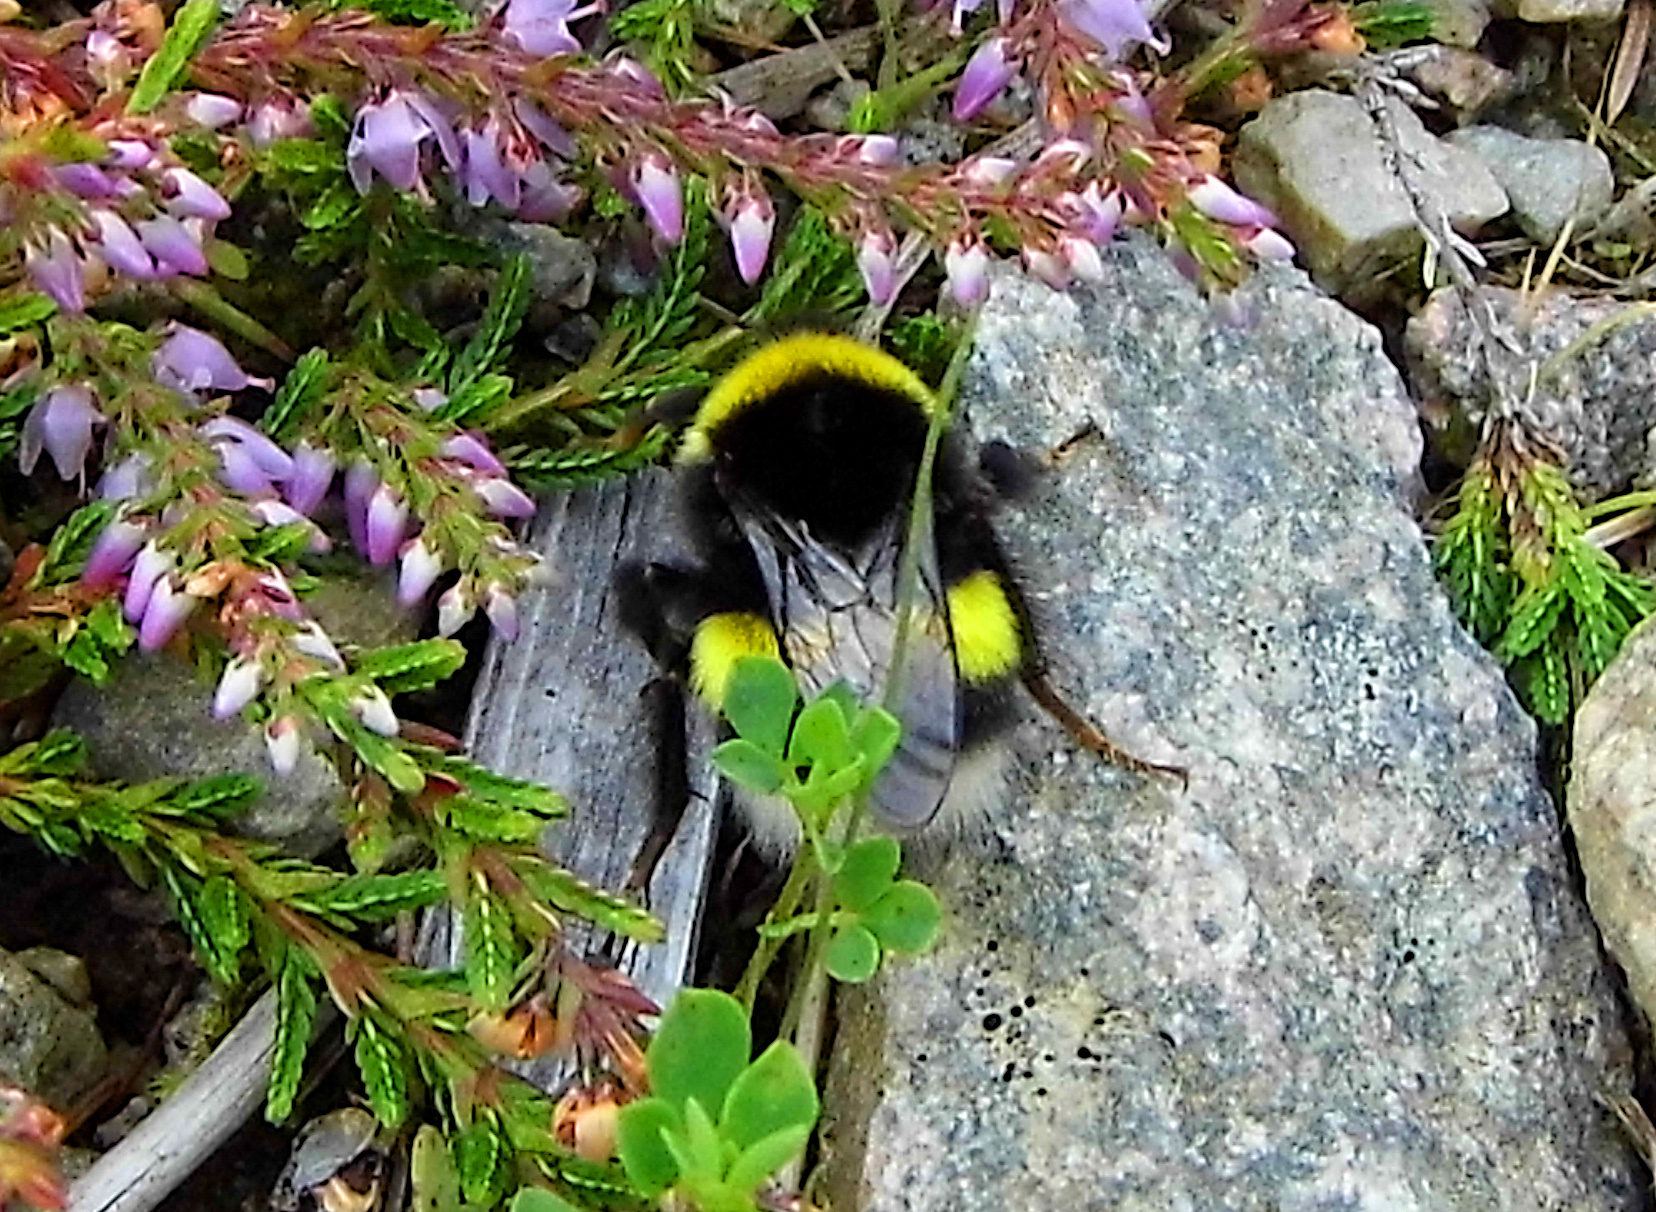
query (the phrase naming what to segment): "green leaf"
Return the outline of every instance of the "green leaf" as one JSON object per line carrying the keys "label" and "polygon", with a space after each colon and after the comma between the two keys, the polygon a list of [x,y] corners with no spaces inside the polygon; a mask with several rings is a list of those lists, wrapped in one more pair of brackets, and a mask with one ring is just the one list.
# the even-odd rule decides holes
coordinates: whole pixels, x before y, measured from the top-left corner
{"label": "green leaf", "polygon": [[464,916],[464,935],[468,984],[473,995],[486,1009],[499,1012],[505,1009],[510,997],[518,957],[510,910],[492,896],[480,893],[470,897]]}
{"label": "green leaf", "polygon": [[726,688],[723,711],[738,736],[751,742],[765,752],[779,757],[783,754],[797,698],[797,689],[791,672],[778,660],[768,657],[746,657],[737,661]]}
{"label": "green leaf", "polygon": [[510,1205],[509,1212],[582,1212],[560,1196],[544,1188],[536,1187],[523,1187],[517,1192]]}
{"label": "green leaf", "polygon": [[730,1085],[747,1066],[751,1050],[751,1032],[746,1013],[732,996],[716,990],[681,989],[662,1019],[645,1056],[653,1093],[674,1108],[683,1108],[692,1096],[705,1107],[721,1108]]}
{"label": "green leaf", "polygon": [[86,761],[86,748],[83,739],[68,729],[59,728],[50,732],[39,741],[15,751],[16,757],[27,762],[27,769],[30,773],[56,775],[71,775],[78,772]]}
{"label": "green leaf", "polygon": [[257,798],[263,788],[260,781],[250,775],[237,773],[214,776],[185,785],[154,806],[156,811],[178,816],[199,818],[213,823],[223,823],[234,819]]}
{"label": "green leaf", "polygon": [[461,792],[442,799],[441,805],[444,821],[450,829],[476,839],[510,845],[532,845],[538,842],[547,825],[544,819],[527,812],[486,802]]}
{"label": "green leaf", "polygon": [[849,923],[836,930],[825,952],[824,961],[826,969],[836,980],[851,984],[866,982],[877,971],[880,960],[880,946],[874,935],[865,927],[856,923]]}
{"label": "green leaf", "polygon": [[531,895],[563,912],[579,916],[613,933],[644,943],[661,942],[666,930],[660,920],[630,901],[610,893],[582,879],[571,872],[535,855],[514,864],[514,869]]}
{"label": "green leaf", "polygon": [[246,896],[231,879],[224,876],[212,876],[204,884],[199,900],[203,922],[220,952],[229,962],[227,969],[233,982],[237,971],[235,960],[249,943],[251,936],[250,926],[252,906]]}
{"label": "green leaf", "polygon": [[268,433],[279,438],[290,437],[294,428],[324,396],[331,382],[329,356],[322,348],[313,348],[300,356],[288,373],[273,402],[260,419],[260,425]]}
{"label": "green leaf", "polygon": [[57,305],[50,297],[34,291],[17,291],[0,301],[0,334],[5,334],[39,323],[57,312]]}
{"label": "green leaf", "polygon": [[529,257],[519,255],[509,259],[499,276],[485,312],[476,330],[456,359],[449,381],[450,393],[466,387],[484,373],[496,369],[503,349],[517,333],[531,300],[531,270]]}
{"label": "green leaf", "polygon": [[268,1121],[277,1124],[285,1122],[290,1116],[303,1073],[303,1063],[309,1048],[317,1010],[317,998],[308,963],[296,947],[289,946],[285,950],[275,984],[278,998],[275,1034],[272,1052],[272,1071],[265,1112]]}
{"label": "green leaf", "polygon": [[331,888],[296,899],[296,903],[307,906],[314,912],[364,921],[384,920],[405,911],[423,908],[439,903],[448,896],[447,883],[440,872],[429,869],[417,869],[393,874],[362,874],[346,877]]}
{"label": "green leaf", "polygon": [[492,1207],[500,1200],[508,1180],[507,1165],[509,1153],[508,1142],[492,1119],[478,1119],[461,1131],[454,1139],[455,1159],[464,1196],[469,1204]]}
{"label": "green leaf", "polygon": [[821,697],[805,708],[795,722],[788,748],[788,761],[795,765],[811,764],[835,771],[850,764],[856,756],[851,740],[846,717],[839,703],[832,698]]}
{"label": "green leaf", "polygon": [[134,631],[123,618],[120,604],[116,595],[100,599],[85,618],[85,627],[104,648],[114,653],[124,653],[130,648],[135,638]]}
{"label": "green leaf", "polygon": [[145,65],[129,99],[127,109],[130,114],[145,114],[162,100],[186,72],[191,60],[203,44],[220,15],[217,0],[187,0],[175,16],[159,49]]}
{"label": "green leaf", "polygon": [[628,1178],[643,1196],[651,1199],[672,1185],[679,1173],[678,1165],[666,1142],[666,1134],[682,1131],[683,1123],[677,1111],[660,1097],[651,1097],[628,1104],[621,1109],[618,1116],[617,1145],[619,1157]]}
{"label": "green leaf", "polygon": [[913,880],[903,880],[898,882],[861,915],[862,922],[878,939],[885,948],[893,951],[913,954],[928,949],[935,939],[941,924],[941,907],[934,893],[925,885]]}
{"label": "green leaf", "polygon": [[107,681],[110,671],[110,666],[95,638],[86,629],[78,629],[61,651],[61,659],[69,668],[95,685],[101,686]]}
{"label": "green leaf", "polygon": [[59,525],[48,545],[38,576],[40,584],[48,584],[78,576],[93,542],[112,518],[120,504],[114,501],[98,501],[78,509]]}
{"label": "green leaf", "polygon": [[677,1160],[685,1183],[699,1185],[716,1183],[723,1175],[725,1164],[723,1144],[713,1120],[698,1099],[692,1098],[684,1106],[684,1133],[666,1133],[663,1137]]}
{"label": "green leaf", "polygon": [[355,1032],[355,1055],[370,1107],[382,1124],[389,1128],[399,1128],[411,1110],[406,1062],[401,1046],[395,1038],[377,1024],[371,1016],[364,1015],[352,1021]]}
{"label": "green leaf", "polygon": [[202,912],[200,901],[200,886],[171,865],[162,867],[160,873],[172,912],[189,939],[198,959],[212,980],[222,986],[233,985],[237,975],[232,958],[223,954]]}
{"label": "green leaf", "polygon": [[451,394],[449,400],[434,411],[436,419],[469,424],[478,419],[486,419],[489,413],[510,399],[515,386],[512,378],[503,374],[487,373],[480,375]]}
{"label": "green leaf", "polygon": [[[410,1151],[411,1212],[461,1212],[460,1186],[451,1151],[442,1133],[430,1124],[423,1124],[416,1133]],[[514,1203],[514,1212],[519,1211]]]}
{"label": "green leaf", "polygon": [[434,768],[458,781],[479,798],[534,812],[546,819],[560,818],[567,815],[568,805],[564,797],[541,784],[500,774],[455,756],[437,754],[431,763]]}
{"label": "green leaf", "polygon": [[1557,579],[1524,592],[1494,650],[1497,659],[1508,663],[1536,651],[1549,638],[1568,599]]}
{"label": "green leaf", "polygon": [[397,743],[370,730],[352,717],[330,717],[328,721],[333,730],[352,746],[362,760],[387,779],[394,789],[406,795],[413,795],[422,790],[425,784],[425,776],[418,764]]}
{"label": "green leaf", "polygon": [[779,758],[744,738],[736,738],[717,745],[712,756],[715,766],[723,775],[744,788],[759,794],[775,793],[783,784],[785,772]]}
{"label": "green leaf", "polygon": [[809,1139],[812,1129],[809,1124],[782,1128],[760,1139],[746,1149],[731,1166],[725,1177],[726,1184],[734,1189],[751,1194],[780,1169],[801,1155]]}
{"label": "green leaf", "polygon": [[820,1108],[814,1081],[798,1050],[789,1042],[778,1040],[770,1045],[731,1085],[721,1114],[720,1129],[723,1137],[745,1150],[781,1128],[803,1127],[808,1131],[815,1122]]}
{"label": "green leaf", "polygon": [[353,662],[355,671],[371,678],[388,694],[397,694],[429,688],[449,678],[463,666],[467,653],[463,645],[451,639],[429,639],[374,650],[360,655]]}
{"label": "green leaf", "polygon": [[860,714],[852,728],[852,742],[865,759],[865,776],[870,782],[884,766],[896,749],[901,733],[901,724],[893,714],[880,707],[869,707]]}
{"label": "green leaf", "polygon": [[846,850],[841,866],[834,876],[834,888],[843,904],[853,910],[861,912],[890,890],[901,863],[901,848],[895,839],[878,835],[859,841]]}

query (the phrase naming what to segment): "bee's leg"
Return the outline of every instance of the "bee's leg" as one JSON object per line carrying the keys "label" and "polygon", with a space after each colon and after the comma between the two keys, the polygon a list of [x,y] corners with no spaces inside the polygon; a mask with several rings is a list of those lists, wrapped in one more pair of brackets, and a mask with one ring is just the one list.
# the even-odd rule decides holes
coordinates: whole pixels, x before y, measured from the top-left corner
{"label": "bee's leg", "polygon": [[653,814],[650,831],[638,849],[624,890],[643,899],[664,851],[674,835],[682,819],[691,795],[688,767],[687,723],[683,687],[676,677],[662,676],[648,684],[641,695],[651,719],[652,747],[655,762]]}
{"label": "bee's leg", "polygon": [[1184,789],[1188,789],[1188,771],[1182,767],[1152,763],[1137,757],[1118,746],[1102,730],[1071,707],[1051,684],[1043,670],[1029,667],[1022,674],[1023,683],[1037,703],[1081,745],[1117,767],[1139,774],[1156,774],[1177,778]]}

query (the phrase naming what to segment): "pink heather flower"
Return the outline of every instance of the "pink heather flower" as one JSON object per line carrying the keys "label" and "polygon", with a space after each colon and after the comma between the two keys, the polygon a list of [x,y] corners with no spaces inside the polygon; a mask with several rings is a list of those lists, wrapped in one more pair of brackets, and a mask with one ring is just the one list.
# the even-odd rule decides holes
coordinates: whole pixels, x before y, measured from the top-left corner
{"label": "pink heather flower", "polygon": [[1276,220],[1269,209],[1239,193],[1219,178],[1209,175],[1187,188],[1187,197],[1195,207],[1210,218],[1236,226],[1265,228],[1274,227]]}
{"label": "pink heather flower", "polygon": [[104,209],[93,209],[89,216],[96,230],[95,241],[104,261],[117,272],[139,279],[147,279],[155,276],[155,264],[134,231],[118,214]]}
{"label": "pink heather flower", "polygon": [[115,196],[117,189],[115,181],[95,164],[81,162],[75,162],[57,166],[53,171],[53,176],[61,187],[85,200],[103,200]]}
{"label": "pink heather flower", "polygon": [[897,139],[892,136],[883,134],[865,135],[848,137],[855,141],[857,159],[865,164],[881,168],[893,167],[899,164],[901,148]]}
{"label": "pink heather flower", "polygon": [[226,415],[212,418],[199,427],[199,432],[210,441],[219,444],[230,442],[243,446],[260,468],[273,480],[283,480],[293,472],[293,459],[287,452],[259,430],[238,418]]}
{"label": "pink heather flower", "polygon": [[156,155],[155,147],[145,140],[135,139],[116,139],[107,142],[108,164],[116,169],[126,172],[140,171],[150,166]]}
{"label": "pink heather flower", "polygon": [[345,669],[345,662],[326,632],[314,620],[304,624],[289,640],[291,647],[301,654],[337,669]]}
{"label": "pink heather flower", "polygon": [[119,576],[126,571],[146,541],[149,529],[117,515],[100,533],[88,555],[81,577],[81,583],[90,590],[99,591],[110,588]]}
{"label": "pink heather flower", "polygon": [[352,464],[345,473],[343,493],[346,519],[351,539],[357,550],[364,553],[368,550],[367,527],[367,516],[369,503],[381,483],[377,470],[368,461],[359,459]]}
{"label": "pink heather flower", "polygon": [[[513,103],[513,112],[520,122],[546,148],[564,160],[573,160],[578,154],[578,146],[573,138],[562,126],[535,103],[524,97],[517,97]],[[654,86],[659,93],[661,87],[657,82]]]}
{"label": "pink heather flower", "polygon": [[585,193],[580,187],[559,179],[550,165],[544,161],[536,161],[528,166],[523,175],[520,201],[516,211],[517,217],[523,221],[539,223],[560,222],[569,217],[585,199]]}
{"label": "pink heather flower", "polygon": [[449,637],[459,631],[472,616],[475,610],[475,605],[463,588],[465,581],[457,583],[440,595],[438,601],[438,631],[440,636]]}
{"label": "pink heather flower", "polygon": [[131,58],[122,42],[107,30],[93,29],[87,36],[84,46],[88,69],[100,85],[111,90],[118,88],[132,69]]}
{"label": "pink heather flower", "polygon": [[1105,277],[1105,271],[1103,261],[1097,246],[1089,239],[1073,235],[1064,235],[1058,239],[1058,253],[1065,266],[1080,280],[1090,283],[1097,283]]}
{"label": "pink heather flower", "polygon": [[249,136],[255,147],[263,148],[282,140],[308,137],[312,132],[308,108],[290,97],[274,96],[257,103],[247,122]]}
{"label": "pink heather flower", "polygon": [[857,252],[857,261],[871,300],[878,305],[884,305],[894,297],[897,288],[895,259],[897,251],[897,242],[888,229],[866,231],[859,242]]}
{"label": "pink heather flower", "polygon": [[260,662],[236,656],[227,663],[215,692],[211,713],[215,719],[224,720],[239,714],[256,696],[264,680],[264,671]]}
{"label": "pink heather flower", "polygon": [[127,501],[151,491],[155,488],[151,457],[141,452],[134,452],[118,463],[106,469],[98,484],[98,499]]}
{"label": "pink heather flower", "polygon": [[168,643],[192,613],[200,599],[173,587],[171,576],[162,576],[155,581],[139,624],[139,648],[146,653],[158,651]]}
{"label": "pink heather flower", "polygon": [[1137,43],[1144,43],[1165,54],[1171,45],[1167,41],[1158,39],[1137,0],[1059,0],[1058,11],[1061,19],[1073,29],[1096,42],[1111,59],[1122,59]]}
{"label": "pink heather flower", "polygon": [[272,379],[249,377],[238,365],[225,347],[211,335],[174,321],[169,327],[168,335],[152,357],[152,372],[159,383],[187,395],[210,391],[238,391],[250,386],[260,386],[269,391],[274,385]]}
{"label": "pink heather flower", "polygon": [[506,468],[494,454],[485,438],[475,432],[463,432],[449,436],[441,446],[441,454],[480,472],[495,476],[506,475]]}
{"label": "pink heather flower", "polygon": [[762,188],[744,191],[734,200],[728,220],[728,231],[735,263],[742,281],[750,285],[756,282],[763,272],[767,260],[775,224],[775,210],[770,198]]}
{"label": "pink heather flower", "polygon": [[1245,247],[1257,258],[1264,261],[1288,261],[1293,259],[1296,251],[1294,245],[1277,231],[1269,227],[1262,227],[1243,241]]}
{"label": "pink heather flower", "polygon": [[509,642],[516,639],[519,631],[519,613],[515,597],[498,584],[492,584],[485,590],[483,607],[493,629],[502,639]]}
{"label": "pink heather flower", "polygon": [[333,454],[325,447],[320,448],[302,440],[295,448],[291,457],[291,470],[282,482],[283,494],[291,506],[299,513],[306,516],[313,514],[326,496],[334,477],[336,464]]}
{"label": "pink heather flower", "polygon": [[366,555],[371,564],[378,566],[390,563],[401,543],[408,515],[408,508],[403,499],[388,485],[381,483],[368,501],[365,521]]}
{"label": "pink heather flower", "polygon": [[277,774],[285,776],[291,774],[297,766],[300,749],[300,728],[297,720],[291,716],[282,716],[273,719],[264,731],[268,759]]}
{"label": "pink heather flower", "polygon": [[247,448],[236,443],[227,442],[215,444],[219,459],[218,479],[229,489],[244,496],[259,496],[274,492],[274,486],[270,478]]}
{"label": "pink heather flower", "polygon": [[975,308],[984,302],[990,292],[987,271],[990,259],[988,251],[982,241],[976,238],[960,237],[952,241],[945,253],[944,261],[946,274],[951,295],[958,304],[965,308]]}
{"label": "pink heather flower", "polygon": [[414,191],[422,185],[420,161],[423,144],[434,138],[451,170],[458,170],[463,162],[463,152],[448,120],[431,100],[418,93],[393,89],[381,102],[364,104],[358,111],[357,120],[347,148],[348,172],[359,193],[368,193],[375,172],[399,190]]}
{"label": "pink heather flower", "polygon": [[645,65],[635,58],[624,53],[616,53],[607,58],[604,65],[616,80],[631,87],[643,95],[652,99],[665,99],[666,93],[658,77]]}
{"label": "pink heather flower", "polygon": [[482,502],[489,512],[497,517],[522,518],[532,517],[536,511],[536,505],[532,498],[505,478],[486,478],[475,483],[474,488]]}
{"label": "pink heather flower", "polygon": [[52,298],[65,313],[79,314],[85,311],[85,287],[86,263],[63,232],[54,228],[49,231],[44,248],[34,243],[27,244],[24,258],[25,267],[36,287]]}
{"label": "pink heather flower", "polygon": [[966,160],[960,167],[960,177],[966,184],[979,188],[1001,188],[1014,178],[1021,167],[1018,162],[1007,158],[979,155]]}
{"label": "pink heather flower", "polygon": [[1123,218],[1124,203],[1120,191],[1113,190],[1105,195],[1099,183],[1094,180],[1080,194],[1068,195],[1077,213],[1075,225],[1082,236],[1099,246],[1108,243],[1119,229]]}
{"label": "pink heather flower", "polygon": [[660,154],[651,153],[644,156],[635,164],[631,182],[635,194],[652,228],[668,243],[676,243],[683,235],[683,203],[679,180],[672,163]]}
{"label": "pink heather flower", "polygon": [[233,98],[212,93],[194,93],[185,104],[185,114],[193,122],[209,130],[215,130],[235,122],[242,114],[242,104]]}
{"label": "pink heather flower", "polygon": [[394,737],[399,733],[400,725],[390,702],[383,692],[376,687],[371,686],[349,701],[349,707],[363,725],[381,736]]}
{"label": "pink heather flower", "polygon": [[136,556],[123,600],[123,613],[128,622],[136,623],[144,616],[155,587],[174,567],[176,561],[171,554],[150,541],[143,546]]}
{"label": "pink heather flower", "polygon": [[504,161],[500,144],[504,133],[498,120],[492,117],[480,127],[469,128],[460,133],[465,162],[460,181],[468,201],[473,206],[483,206],[491,197],[509,210],[516,210],[521,200],[521,178]]}
{"label": "pink heather flower", "polygon": [[209,265],[200,242],[186,225],[170,214],[159,213],[137,224],[137,231],[144,248],[156,259],[158,271],[164,274],[176,273],[199,277],[207,276]]}
{"label": "pink heather flower", "polygon": [[1070,279],[1070,268],[1054,250],[1026,247],[1021,254],[1026,270],[1035,277],[1055,289],[1062,290],[1068,286]]}
{"label": "pink heather flower", "polygon": [[104,416],[95,408],[91,391],[82,384],[59,385],[45,394],[33,407],[22,428],[18,449],[19,466],[25,474],[32,474],[42,452],[49,454],[60,478],[66,481],[76,480],[84,476],[86,460],[91,450],[93,427],[104,422]]}
{"label": "pink heather flower", "polygon": [[167,207],[175,216],[200,218],[216,221],[227,219],[231,213],[230,205],[211,185],[195,174],[181,167],[174,167],[166,170],[163,175],[162,195],[167,199]]}
{"label": "pink heather flower", "polygon": [[952,113],[956,121],[969,121],[1001,93],[1017,74],[1018,62],[1009,53],[1012,44],[1006,37],[993,37],[979,46],[964,69],[954,95]]}
{"label": "pink heather flower", "polygon": [[423,538],[417,538],[404,545],[401,556],[397,595],[398,602],[405,607],[410,607],[423,600],[443,570],[442,560],[425,544]]}
{"label": "pink heather flower", "polygon": [[1114,108],[1145,129],[1154,131],[1156,127],[1155,117],[1148,101],[1139,89],[1137,81],[1130,72],[1118,71],[1112,74],[1115,81],[1123,90],[1112,102]]}
{"label": "pink heather flower", "polygon": [[572,0],[510,0],[503,11],[501,31],[528,54],[542,57],[577,53],[583,48],[569,28],[569,23],[602,10],[602,4],[596,2],[577,8]]}

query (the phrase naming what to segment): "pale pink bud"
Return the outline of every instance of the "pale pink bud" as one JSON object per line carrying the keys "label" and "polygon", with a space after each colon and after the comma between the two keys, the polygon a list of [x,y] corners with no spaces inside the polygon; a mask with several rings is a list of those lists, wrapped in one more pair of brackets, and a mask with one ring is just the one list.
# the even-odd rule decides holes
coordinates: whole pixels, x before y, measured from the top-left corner
{"label": "pale pink bud", "polygon": [[81,583],[89,589],[96,591],[108,589],[131,564],[147,539],[149,529],[118,516],[103,529],[88,555],[81,577]]}
{"label": "pale pink bud", "polygon": [[1051,287],[1061,290],[1067,287],[1070,279],[1070,270],[1066,263],[1052,249],[1024,248],[1022,258],[1028,272]]}
{"label": "pale pink bud", "polygon": [[488,478],[475,483],[474,489],[489,512],[497,517],[522,518],[532,517],[537,510],[534,500],[508,480],[501,478]]}
{"label": "pale pink bud", "polygon": [[866,231],[859,242],[857,253],[857,261],[871,300],[879,306],[891,301],[897,289],[895,259],[897,251],[897,242],[889,231],[880,229]]}
{"label": "pale pink bud", "polygon": [[129,622],[136,623],[144,616],[156,584],[170,572],[175,565],[175,558],[152,541],[144,545],[136,556],[123,601],[124,616]]}
{"label": "pale pink bud", "polygon": [[641,157],[635,166],[632,181],[633,190],[652,228],[668,243],[675,243],[683,236],[683,200],[678,176],[671,162],[664,156],[653,153]]}
{"label": "pale pink bud", "polygon": [[503,640],[511,641],[516,639],[519,629],[519,614],[516,599],[498,584],[491,584],[485,591],[483,604],[484,610],[494,630]]}
{"label": "pale pink bud", "polygon": [[350,708],[364,726],[381,736],[394,737],[399,733],[400,725],[389,699],[376,687],[370,686],[349,701]]}
{"label": "pale pink bud", "polygon": [[983,303],[990,291],[987,273],[990,258],[987,249],[980,239],[962,237],[952,241],[945,253],[945,269],[951,295],[963,308],[975,308]]}
{"label": "pale pink bud", "polygon": [[423,538],[416,538],[404,546],[401,558],[397,595],[398,603],[409,608],[423,600],[443,569],[443,562],[425,543]]}
{"label": "pale pink bud", "polygon": [[463,588],[464,582],[459,582],[438,597],[438,631],[441,636],[451,636],[460,630],[472,616],[475,610],[475,605]]}
{"label": "pale pink bud", "polygon": [[1296,251],[1294,245],[1279,232],[1269,227],[1263,227],[1244,240],[1244,245],[1254,256],[1263,261],[1291,261]]}
{"label": "pale pink bud", "polygon": [[297,766],[301,739],[298,721],[292,715],[275,718],[266,728],[264,734],[268,757],[272,767],[278,775],[286,776],[292,773]]}
{"label": "pale pink bud", "polygon": [[1244,227],[1273,227],[1276,221],[1275,217],[1269,209],[1239,193],[1217,177],[1208,175],[1187,189],[1187,196],[1192,204],[1205,215],[1221,222]]}
{"label": "pale pink bud", "polygon": [[290,638],[289,643],[293,649],[303,655],[338,669],[345,669],[345,662],[328,635],[319,625],[312,621],[304,623]]}
{"label": "pale pink bud", "polygon": [[242,104],[233,98],[212,93],[194,93],[185,104],[185,115],[193,122],[210,130],[215,130],[234,122],[242,115]]}
{"label": "pale pink bud", "polygon": [[95,240],[104,261],[117,272],[139,279],[147,279],[154,276],[155,268],[154,262],[131,227],[118,215],[108,210],[94,209],[89,216],[96,231]]}
{"label": "pale pink bud", "polygon": [[264,672],[260,662],[237,656],[227,663],[216,690],[211,711],[214,718],[223,720],[239,714],[256,696],[264,680]]}
{"label": "pale pink bud", "polygon": [[145,652],[155,652],[165,646],[189,617],[201,599],[173,587],[170,576],[163,576],[156,580],[139,624],[139,648]]}
{"label": "pale pink bud", "polygon": [[217,221],[228,218],[231,213],[231,206],[212,186],[195,174],[181,167],[172,167],[163,174],[163,194],[168,200],[168,208],[178,217],[194,217]]}
{"label": "pale pink bud", "polygon": [[1003,91],[1017,74],[1019,62],[1010,55],[1011,43],[1004,37],[994,37],[981,44],[968,62],[956,87],[952,109],[954,120],[963,122],[971,120]]}
{"label": "pale pink bud", "polygon": [[762,189],[756,192],[744,192],[736,202],[729,220],[729,236],[738,272],[744,282],[750,285],[757,281],[762,273],[767,260],[775,222],[774,208],[768,195]]}
{"label": "pale pink bud", "polygon": [[1076,278],[1089,283],[1096,283],[1104,279],[1105,271],[1102,258],[1096,245],[1089,240],[1071,235],[1059,237],[1058,246],[1059,256]]}

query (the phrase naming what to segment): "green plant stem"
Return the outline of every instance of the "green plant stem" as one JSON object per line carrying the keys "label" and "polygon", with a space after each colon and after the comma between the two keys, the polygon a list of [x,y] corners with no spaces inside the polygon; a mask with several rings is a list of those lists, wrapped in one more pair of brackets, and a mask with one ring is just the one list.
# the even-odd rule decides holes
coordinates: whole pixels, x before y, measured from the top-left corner
{"label": "green plant stem", "polygon": [[180,279],[169,284],[171,291],[194,309],[251,343],[288,363],[292,363],[297,357],[296,352],[271,330],[224,298],[208,284]]}
{"label": "green plant stem", "polygon": [[[803,897],[812,876],[820,870],[812,847],[803,844],[797,853],[788,878],[767,918],[767,922],[780,922],[792,917]],[[761,934],[751,958],[735,991],[735,996],[751,1015],[760,983],[787,939],[782,937],[771,937]]]}

